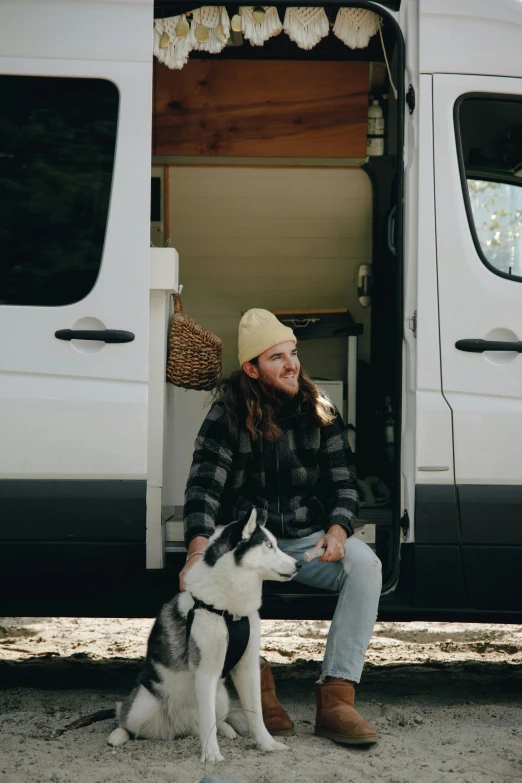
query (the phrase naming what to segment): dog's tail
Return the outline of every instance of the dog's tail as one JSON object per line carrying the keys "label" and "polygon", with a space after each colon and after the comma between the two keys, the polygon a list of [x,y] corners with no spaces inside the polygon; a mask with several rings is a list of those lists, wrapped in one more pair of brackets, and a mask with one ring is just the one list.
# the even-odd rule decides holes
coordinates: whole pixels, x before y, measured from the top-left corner
{"label": "dog's tail", "polygon": [[229,710],[224,720],[240,735],[248,735],[248,723],[245,714],[241,708],[239,701],[231,698],[230,703]]}

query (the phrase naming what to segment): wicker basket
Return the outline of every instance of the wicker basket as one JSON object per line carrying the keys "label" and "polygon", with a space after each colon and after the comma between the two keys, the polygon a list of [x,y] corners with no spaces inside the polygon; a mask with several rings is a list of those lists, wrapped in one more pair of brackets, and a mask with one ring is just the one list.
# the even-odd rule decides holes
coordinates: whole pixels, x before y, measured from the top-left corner
{"label": "wicker basket", "polygon": [[173,293],[174,311],[169,338],[169,346],[166,371],[167,380],[177,386],[189,389],[202,390],[209,390],[215,387],[221,377],[222,369],[222,343],[221,339],[198,324],[188,316],[184,315],[179,294]]}

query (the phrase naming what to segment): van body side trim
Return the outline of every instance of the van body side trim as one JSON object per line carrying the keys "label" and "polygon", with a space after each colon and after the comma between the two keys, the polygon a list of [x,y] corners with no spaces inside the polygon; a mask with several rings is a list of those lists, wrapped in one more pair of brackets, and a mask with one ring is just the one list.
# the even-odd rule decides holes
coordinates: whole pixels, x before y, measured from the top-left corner
{"label": "van body side trim", "polygon": [[463,544],[482,544],[507,545],[522,546],[522,485],[459,485],[457,489],[459,502]]}
{"label": "van body side trim", "polygon": [[144,541],[146,524],[146,480],[42,480],[6,479],[0,481],[0,541]]}
{"label": "van body side trim", "polygon": [[462,557],[463,569],[469,603],[476,610],[486,610],[516,611],[520,612],[522,605],[520,594],[520,575],[522,567],[522,546],[462,546]]}
{"label": "van body side trim", "polygon": [[459,520],[456,489],[454,484],[440,485],[425,485],[421,484],[416,486],[415,493],[415,542],[421,544],[460,544]]}

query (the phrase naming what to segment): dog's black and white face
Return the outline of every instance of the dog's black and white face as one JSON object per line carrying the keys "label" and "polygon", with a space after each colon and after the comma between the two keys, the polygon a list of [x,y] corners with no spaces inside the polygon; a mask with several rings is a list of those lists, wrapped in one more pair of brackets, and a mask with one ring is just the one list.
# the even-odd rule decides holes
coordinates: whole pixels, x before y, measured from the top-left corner
{"label": "dog's black and white face", "polygon": [[253,509],[248,522],[235,522],[218,529],[211,538],[205,553],[204,562],[210,566],[215,566],[220,559],[228,554],[233,554],[233,564],[237,567],[242,567],[257,572],[263,580],[290,581],[297,573],[301,564],[293,558],[281,551],[278,547],[276,538],[268,531],[256,523],[256,510]]}

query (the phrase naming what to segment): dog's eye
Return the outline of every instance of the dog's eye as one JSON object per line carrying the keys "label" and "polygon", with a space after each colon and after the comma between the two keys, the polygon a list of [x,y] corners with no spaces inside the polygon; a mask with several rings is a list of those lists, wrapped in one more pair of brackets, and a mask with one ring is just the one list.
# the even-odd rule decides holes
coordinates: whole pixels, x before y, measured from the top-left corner
{"label": "dog's eye", "polygon": [[269,541],[267,540],[265,543],[265,544],[267,547],[268,548],[273,548],[273,544]]}

